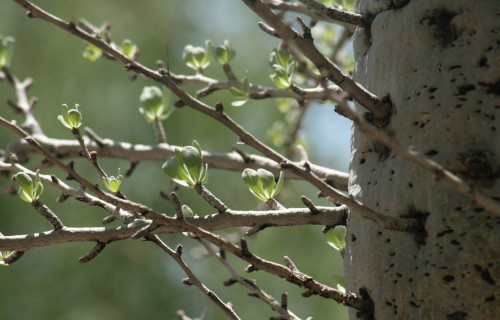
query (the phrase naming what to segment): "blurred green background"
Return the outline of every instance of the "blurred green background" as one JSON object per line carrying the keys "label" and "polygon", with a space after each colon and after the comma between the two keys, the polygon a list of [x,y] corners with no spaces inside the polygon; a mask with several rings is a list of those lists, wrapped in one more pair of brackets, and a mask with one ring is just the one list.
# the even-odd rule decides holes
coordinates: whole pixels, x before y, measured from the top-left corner
{"label": "blurred green background", "polygon": [[[184,274],[174,262],[151,243],[129,240],[110,244],[95,260],[85,264],[78,263],[77,258],[87,253],[94,244],[67,244],[37,249],[27,253],[14,265],[0,268],[0,319],[176,319],[175,310],[182,309],[192,318],[206,312],[205,319],[225,319],[224,315],[198,290],[181,284]],[[0,4],[0,34],[14,36],[16,40],[12,71],[18,78],[34,77],[35,83],[29,94],[39,98],[35,113],[47,135],[54,138],[71,139],[71,135],[56,119],[63,103],[81,106],[84,122],[102,137],[142,144],[155,144],[154,132],[138,111],[140,93],[143,87],[152,83],[140,78],[132,82],[120,64],[102,58],[94,63],[82,58],[85,42],[41,20],[25,18],[25,10],[13,2],[4,0]],[[53,0],[36,2],[43,8],[68,21],[83,17],[98,27],[104,21],[112,23],[112,38],[117,44],[127,37],[140,47],[140,63],[155,69],[157,59],[165,60],[165,44],[169,45],[170,69],[176,73],[193,74],[182,62],[182,50],[188,44],[203,46],[206,38],[218,45],[228,38],[237,53],[232,65],[235,74],[240,78],[247,74],[251,82],[272,86],[267,56],[278,41],[268,36],[257,27],[258,18],[239,1],[229,0],[206,1],[196,0],[174,1],[153,0],[137,1],[91,1]],[[326,243],[319,227],[291,227],[278,229],[267,229],[248,239],[251,250],[264,258],[283,263],[283,255],[291,256],[299,269],[334,287],[333,275],[342,273],[341,258]],[[301,130],[312,162],[346,171],[349,157],[349,123],[334,114],[330,106],[316,104],[309,108]],[[275,315],[266,304],[247,296],[247,290],[236,284],[226,289],[221,283],[230,276],[214,258],[206,257],[196,242],[181,235],[161,236],[172,248],[179,242],[184,245],[184,258],[203,282],[216,292],[225,301],[233,301],[236,312],[244,319],[266,319]],[[187,145],[195,138],[206,151],[229,152],[238,139],[234,134],[211,119],[188,108],[181,108],[164,123],[170,144]],[[312,316],[316,319],[347,319],[346,308],[319,297],[301,298],[302,290],[262,272],[246,275],[256,279],[263,289],[278,299],[283,291],[289,292],[289,308],[300,317]],[[131,177],[124,181],[121,190],[131,199],[172,215],[172,205],[159,197],[159,190],[169,191],[169,180],[161,171],[161,163],[142,162]],[[221,91],[203,100],[212,106],[219,99],[225,102],[227,112],[258,138],[269,142],[267,131],[274,121],[286,117],[276,109],[276,101],[251,101],[241,108],[230,108],[231,96]],[[51,228],[28,204],[9,194],[0,194],[0,232],[8,235],[45,231]],[[208,188],[234,209],[245,210],[255,209],[258,204],[241,181],[240,174],[211,169]],[[54,188],[47,187],[41,199],[69,226],[99,226],[106,212],[70,199],[61,205],[55,201],[59,194]],[[320,205],[329,205],[325,200],[316,199],[316,191],[304,182],[287,182],[281,199],[285,206],[302,206],[298,197],[304,194]],[[215,211],[191,190],[180,189],[179,197],[199,214]],[[6,83],[0,83],[0,114],[5,118],[22,120],[4,102],[16,98]],[[118,167],[125,169],[130,165],[124,160],[101,159],[101,165],[111,175],[115,175]],[[97,183],[100,179],[85,161],[77,159],[76,168]],[[17,139],[9,130],[0,127],[0,148]],[[214,61],[205,73],[209,76],[224,79],[221,69]],[[246,264],[227,256],[242,273]],[[8,183],[10,178],[0,177],[0,186]],[[36,156],[29,165],[35,165],[41,158]],[[225,230],[222,234],[237,233],[239,230]],[[63,177],[60,171],[53,169],[53,173]],[[199,88],[185,88],[192,93]]]}

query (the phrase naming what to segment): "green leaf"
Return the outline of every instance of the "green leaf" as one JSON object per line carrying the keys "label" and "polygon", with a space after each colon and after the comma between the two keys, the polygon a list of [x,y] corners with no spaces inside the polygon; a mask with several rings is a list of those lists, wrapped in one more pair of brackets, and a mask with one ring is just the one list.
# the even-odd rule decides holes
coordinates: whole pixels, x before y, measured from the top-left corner
{"label": "green leaf", "polygon": [[275,84],[279,88],[285,88],[290,87],[291,84],[296,63],[291,56],[288,51],[279,49],[274,49],[271,53],[269,62],[274,72],[270,77]]}
{"label": "green leaf", "polygon": [[345,279],[344,275],[340,274],[334,274],[333,277],[334,282],[336,285],[337,290],[345,294],[346,293],[345,284]]}
{"label": "green leaf", "polygon": [[248,96],[249,88],[249,81],[247,76],[245,76],[242,80],[242,91],[246,93]]}
{"label": "green leaf", "polygon": [[[10,254],[11,254],[12,251],[0,251],[0,265],[4,266],[8,266],[8,263],[5,262],[5,258]],[[3,236],[2,232],[1,234],[0,232],[0,236]]]}
{"label": "green leaf", "polygon": [[81,126],[81,114],[78,110],[74,109],[73,109],[68,112],[68,121],[70,126],[74,128],[77,128]]}
{"label": "green leaf", "polygon": [[191,146],[186,146],[181,151],[182,160],[186,170],[195,182],[199,182],[200,174],[203,166],[202,161],[201,155],[196,148]]}
{"label": "green leaf", "polygon": [[102,50],[96,46],[90,43],[87,43],[87,45],[83,53],[83,57],[93,62],[94,62],[102,56]]}
{"label": "green leaf", "polygon": [[182,167],[179,164],[175,156],[168,158],[166,162],[162,165],[162,170],[177,183],[185,187],[190,187],[191,185],[189,184],[180,177],[179,172],[180,171],[182,171]]}
{"label": "green leaf", "polygon": [[264,202],[267,201],[267,198],[264,191],[261,180],[258,174],[255,170],[248,168],[247,168],[243,170],[242,175],[243,180],[249,189],[252,194],[259,200]]}
{"label": "green leaf", "polygon": [[240,107],[244,105],[249,99],[244,99],[242,100],[236,100],[230,103],[234,107]]}
{"label": "green leaf", "polygon": [[202,70],[209,66],[212,56],[212,41],[206,40],[207,49],[200,47],[195,47],[191,45],[187,45],[184,50],[183,54],[183,58],[187,66],[197,71]]}
{"label": "green leaf", "polygon": [[271,80],[273,81],[277,88],[286,88],[290,87],[291,83],[291,82],[287,75],[286,74],[282,75],[276,74],[272,74],[274,75],[270,75]]}
{"label": "green leaf", "polygon": [[28,194],[32,194],[33,192],[33,182],[30,176],[24,172],[20,172],[15,175],[15,180],[21,189],[28,193]]}
{"label": "green leaf", "polygon": [[206,162],[203,168],[202,167],[201,175],[200,179],[199,179],[202,184],[207,184],[208,182],[208,165]]}
{"label": "green leaf", "polygon": [[35,176],[35,181],[33,181],[31,177],[27,174],[23,172],[20,172],[15,175],[15,180],[19,186],[19,195],[21,199],[25,201],[30,203],[38,199],[43,192],[43,185],[40,180],[39,175],[39,170],[37,170]]}
{"label": "green leaf", "polygon": [[229,89],[231,93],[237,100],[232,102],[231,105],[235,107],[239,107],[245,104],[249,99],[249,82],[247,77],[245,76],[242,81],[241,84],[242,88],[240,89],[232,87],[229,88]]}
{"label": "green leaf", "polygon": [[162,104],[163,100],[163,94],[160,88],[159,88],[155,86],[147,86],[145,87],[144,87],[140,96],[140,101],[142,106],[147,109],[157,109]]}
{"label": "green leaf", "polygon": [[275,186],[275,183],[274,176],[270,171],[263,169],[259,169],[258,168],[257,173],[261,182],[265,197],[268,199],[272,198],[272,193]]}
{"label": "green leaf", "polygon": [[239,89],[232,87],[229,88],[231,94],[236,98],[239,99],[246,99],[248,98],[248,94],[245,92]]}
{"label": "green leaf", "polygon": [[228,64],[234,57],[235,56],[235,52],[230,45],[228,40],[225,40],[224,44],[217,47],[214,50],[215,59],[219,64],[224,65]]}
{"label": "green leaf", "polygon": [[181,208],[182,214],[185,216],[190,216],[190,217],[194,216],[194,213],[190,207],[186,205],[182,205]]}
{"label": "green leaf", "polygon": [[170,177],[174,179],[179,179],[178,171],[180,167],[175,156],[168,158],[164,164],[162,166],[162,170]]}
{"label": "green leaf", "polygon": [[272,198],[276,197],[281,191],[283,187],[284,183],[284,175],[282,171],[281,170],[280,175],[278,181],[276,184],[276,185],[272,192],[271,197]]}
{"label": "green leaf", "polygon": [[123,178],[123,177],[120,173],[120,167],[118,170],[118,175],[116,176],[102,177],[104,184],[108,190],[114,193],[118,192],[122,182]]}
{"label": "green leaf", "polygon": [[175,149],[175,156],[170,157],[162,166],[163,171],[176,182],[187,187],[193,187],[197,184],[201,183],[203,184],[208,182],[208,164],[204,165],[200,146],[196,140],[194,140],[192,146],[187,146],[181,149],[183,150]]}
{"label": "green leaf", "polygon": [[122,53],[126,56],[132,59],[134,59],[138,53],[138,49],[136,45],[131,42],[130,40],[126,39],[122,41]]}
{"label": "green leaf", "polygon": [[34,188],[33,191],[33,198],[36,200],[40,197],[43,192],[44,188],[43,185],[40,180],[39,173],[39,169],[38,169],[35,174],[35,179],[33,183]]}
{"label": "green leaf", "polygon": [[177,173],[181,180],[185,181],[190,186],[194,186],[195,182],[194,178],[191,175],[185,164],[183,162],[181,150],[177,149],[175,151],[175,156],[180,168]]}
{"label": "green leaf", "polygon": [[0,35],[0,68],[6,66],[6,67],[10,67],[10,66],[14,51],[14,47],[15,39],[12,37],[8,36],[2,37]]}
{"label": "green leaf", "polygon": [[212,54],[213,50],[212,41],[208,40],[205,41],[207,48],[205,54],[203,57],[201,65],[201,68],[204,69],[209,66],[212,58]]}
{"label": "green leaf", "polygon": [[162,120],[164,120],[168,118],[173,110],[169,106],[169,100],[170,96],[159,88],[155,86],[151,86],[147,87],[144,87],[142,92],[140,96],[141,106],[139,109],[140,112],[145,118],[148,122],[153,122],[155,118]]}
{"label": "green leaf", "polygon": [[62,125],[70,129],[75,129],[80,127],[82,123],[82,116],[79,110],[79,105],[75,103],[75,108],[73,109],[69,109],[67,105],[63,103],[62,108],[62,110],[61,115],[58,116],[58,120],[60,121]]}
{"label": "green leaf", "polygon": [[325,235],[328,244],[338,251],[343,251],[345,248],[346,227],[344,226],[336,226],[335,228],[328,231]]}

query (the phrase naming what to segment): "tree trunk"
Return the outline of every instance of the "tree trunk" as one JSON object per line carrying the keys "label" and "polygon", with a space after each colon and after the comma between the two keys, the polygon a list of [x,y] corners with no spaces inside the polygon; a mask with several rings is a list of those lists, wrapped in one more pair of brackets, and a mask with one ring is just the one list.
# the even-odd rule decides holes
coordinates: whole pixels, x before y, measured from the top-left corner
{"label": "tree trunk", "polygon": [[[385,129],[405,147],[413,147],[420,153],[439,163],[485,194],[500,201],[500,98],[500,6],[497,0],[464,0],[442,1],[429,0],[389,1],[361,0],[361,12],[376,15],[370,29],[356,31],[354,43],[356,64],[354,78],[372,92],[392,101],[394,108],[390,123]],[[476,204],[469,198],[444,185],[434,176],[411,162],[394,156],[389,149],[371,139],[353,125],[349,193],[367,206],[387,215],[420,217],[425,219],[425,237],[387,230],[353,212],[349,214],[345,268],[347,290],[358,292],[363,287],[374,302],[375,319],[498,319],[500,312],[500,218]],[[381,11],[385,2],[407,4],[398,9]],[[355,310],[350,312],[351,320],[356,318]]]}

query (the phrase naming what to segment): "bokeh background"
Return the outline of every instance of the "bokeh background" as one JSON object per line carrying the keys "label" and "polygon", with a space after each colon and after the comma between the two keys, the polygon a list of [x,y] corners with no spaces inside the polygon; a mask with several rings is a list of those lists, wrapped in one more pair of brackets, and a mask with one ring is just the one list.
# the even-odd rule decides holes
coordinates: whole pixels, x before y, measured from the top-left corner
{"label": "bokeh background", "polygon": [[[205,319],[225,319],[224,315],[197,289],[182,285],[183,272],[170,258],[151,243],[129,240],[110,244],[97,258],[86,264],[78,263],[77,258],[87,253],[94,244],[64,244],[30,251],[13,265],[0,268],[0,319],[175,319],[176,310],[182,309],[192,318],[205,313]],[[11,1],[3,0],[0,4],[0,34],[17,38],[11,70],[18,78],[34,77],[35,83],[29,94],[39,98],[35,113],[47,135],[54,138],[71,139],[71,135],[56,119],[63,103],[81,106],[85,123],[102,137],[142,144],[155,144],[154,131],[138,111],[140,91],[152,82],[139,78],[132,82],[121,65],[105,59],[92,62],[82,58],[85,42],[43,21],[25,18],[25,10]],[[36,2],[43,8],[68,21],[82,17],[98,26],[105,21],[112,23],[112,38],[117,44],[127,37],[140,47],[140,63],[155,69],[157,59],[165,60],[165,44],[168,44],[171,70],[176,73],[193,74],[182,61],[182,50],[188,44],[203,46],[206,38],[218,45],[228,38],[237,53],[232,65],[235,74],[240,78],[247,74],[251,82],[272,86],[267,56],[279,42],[258,29],[258,18],[239,1],[229,0],[206,1],[195,0],[95,1],[52,0]],[[340,255],[328,246],[319,227],[308,226],[265,230],[248,239],[250,250],[263,257],[281,263],[284,255],[290,256],[301,270],[334,287],[334,275],[342,273]],[[308,110],[300,132],[312,162],[340,170],[347,171],[349,155],[349,123],[334,113],[331,105],[314,104]],[[275,315],[266,304],[247,296],[247,290],[237,284],[227,288],[221,284],[230,276],[215,259],[205,256],[196,242],[181,235],[166,235],[161,237],[174,248],[178,242],[184,245],[184,258],[203,282],[216,292],[225,301],[232,301],[238,314],[244,319],[266,319]],[[195,138],[206,151],[229,152],[238,139],[234,134],[211,119],[188,108],[175,111],[164,124],[170,144],[189,145]],[[255,278],[263,289],[278,299],[283,291],[289,292],[289,308],[300,317],[312,316],[316,319],[347,319],[346,308],[319,297],[301,298],[302,290],[262,272],[255,272],[246,276]],[[169,180],[161,171],[161,162],[142,162],[131,177],[125,180],[121,190],[130,198],[172,215],[172,205],[159,196],[159,190],[169,191]],[[203,100],[213,106],[218,99],[225,102],[227,112],[258,138],[270,143],[268,128],[287,115],[278,111],[275,101],[251,101],[241,108],[230,108],[231,96],[221,91]],[[7,235],[48,231],[51,227],[27,204],[11,194],[0,194],[0,232]],[[240,174],[211,169],[208,187],[232,208],[242,210],[254,209],[259,206],[241,181]],[[99,226],[106,212],[70,199],[62,204],[55,202],[60,192],[47,186],[41,199],[69,226]],[[287,182],[281,199],[285,206],[302,206],[298,197],[304,194],[320,205],[328,205],[327,201],[316,198],[316,191],[304,182]],[[181,190],[177,193],[197,214],[212,213],[212,209],[191,190]],[[22,120],[4,102],[15,97],[7,83],[0,83],[0,114],[5,118]],[[111,175],[115,175],[118,167],[126,169],[129,163],[115,159],[101,159],[101,165]],[[75,168],[98,183],[100,179],[86,161],[78,160]],[[4,128],[0,128],[0,149],[18,138]],[[214,61],[205,74],[224,79],[221,68]],[[228,255],[228,259],[242,272],[246,264]],[[9,183],[9,177],[0,177],[0,186]],[[226,235],[239,233],[237,229],[220,232]],[[42,158],[36,156],[28,166],[37,164]],[[59,170],[48,171],[64,177]],[[185,88],[192,93],[199,88]]]}

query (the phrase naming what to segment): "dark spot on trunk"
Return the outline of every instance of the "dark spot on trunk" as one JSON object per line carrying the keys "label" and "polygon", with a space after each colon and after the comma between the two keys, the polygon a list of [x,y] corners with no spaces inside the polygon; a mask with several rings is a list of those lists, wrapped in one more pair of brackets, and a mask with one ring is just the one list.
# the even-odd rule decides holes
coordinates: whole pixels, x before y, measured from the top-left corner
{"label": "dark spot on trunk", "polygon": [[428,156],[433,156],[439,153],[439,151],[432,149],[428,151],[424,154]]}
{"label": "dark spot on trunk", "polygon": [[491,285],[495,285],[496,283],[496,282],[491,276],[489,269],[483,267],[479,265],[474,265],[474,268],[481,274],[481,278],[489,284]]}
{"label": "dark spot on trunk", "polygon": [[482,86],[486,87],[486,93],[489,94],[500,95],[500,79],[499,79],[494,83],[488,83],[480,82],[479,84]]}
{"label": "dark spot on trunk", "polygon": [[474,85],[463,85],[458,87],[458,94],[456,95],[464,95],[468,92],[476,89]]}
{"label": "dark spot on trunk", "polygon": [[480,67],[489,67],[488,62],[488,61],[487,57],[483,57],[479,60],[478,65]]}
{"label": "dark spot on trunk", "polygon": [[448,314],[446,317],[447,320],[466,320],[468,315],[467,313],[462,311],[458,311],[451,314]]}
{"label": "dark spot on trunk", "polygon": [[485,186],[487,186],[500,175],[500,169],[495,160],[494,155],[490,152],[485,151],[481,150],[469,150],[462,153],[458,153],[456,157],[462,166],[460,173],[474,180],[479,181]]}
{"label": "dark spot on trunk", "polygon": [[448,282],[448,283],[454,281],[455,277],[452,275],[446,275],[443,277],[443,281]]}
{"label": "dark spot on trunk", "polygon": [[447,230],[443,230],[443,231],[436,234],[436,237],[442,237],[446,234],[448,234],[453,233],[453,229],[445,229]]}
{"label": "dark spot on trunk", "polygon": [[419,227],[417,231],[412,232],[412,234],[416,242],[420,245],[425,245],[428,234],[425,228],[426,221],[428,216],[429,216],[429,213],[427,212],[418,211],[412,204],[408,209],[407,214],[401,215],[400,217],[404,218],[408,218],[415,219],[419,222]]}
{"label": "dark spot on trunk", "polygon": [[385,160],[389,157],[391,153],[391,149],[385,145],[379,142],[375,142],[373,146],[373,151],[378,154],[378,161],[380,162]]}
{"label": "dark spot on trunk", "polygon": [[434,10],[426,16],[421,19],[420,22],[427,25],[431,28],[432,35],[439,43],[441,47],[445,47],[449,45],[460,36],[460,33],[455,26],[452,21],[456,14],[443,8]]}

